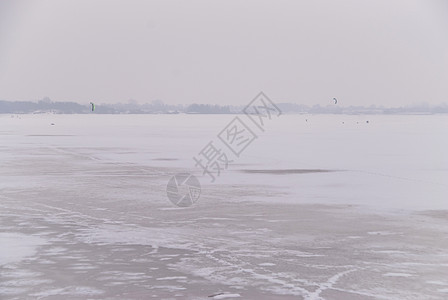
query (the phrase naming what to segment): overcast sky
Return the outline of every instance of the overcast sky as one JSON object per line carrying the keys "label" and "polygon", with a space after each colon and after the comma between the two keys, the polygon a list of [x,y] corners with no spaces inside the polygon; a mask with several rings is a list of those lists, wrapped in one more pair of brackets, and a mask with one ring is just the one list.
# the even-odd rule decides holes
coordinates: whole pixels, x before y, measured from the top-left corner
{"label": "overcast sky", "polygon": [[0,100],[36,100],[47,96],[56,101],[67,101],[108,103],[123,102],[134,99],[141,103],[159,99],[167,103],[192,103],[246,104],[259,92],[263,91],[275,101],[327,105],[336,96],[341,105],[372,105],[399,106],[427,102],[431,104],[448,103],[448,0],[382,0],[368,1],[350,0],[336,1],[332,0],[286,1],[279,0],[235,1],[180,1],[44,0],[38,1],[0,0]]}

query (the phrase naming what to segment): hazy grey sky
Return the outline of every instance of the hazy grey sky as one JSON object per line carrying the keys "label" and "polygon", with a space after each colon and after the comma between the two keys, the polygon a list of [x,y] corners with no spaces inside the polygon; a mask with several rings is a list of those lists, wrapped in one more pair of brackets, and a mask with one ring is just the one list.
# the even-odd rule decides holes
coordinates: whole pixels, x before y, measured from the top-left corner
{"label": "hazy grey sky", "polygon": [[167,103],[207,103],[246,104],[261,90],[277,101],[327,105],[336,96],[341,105],[377,105],[395,106],[426,102],[433,104],[448,102],[448,0],[369,0],[249,1],[176,1],[48,0],[34,1],[0,0],[0,99],[13,100],[33,100],[49,96],[52,100],[86,102],[94,100],[100,103],[124,102],[132,98],[141,103],[159,99]]}

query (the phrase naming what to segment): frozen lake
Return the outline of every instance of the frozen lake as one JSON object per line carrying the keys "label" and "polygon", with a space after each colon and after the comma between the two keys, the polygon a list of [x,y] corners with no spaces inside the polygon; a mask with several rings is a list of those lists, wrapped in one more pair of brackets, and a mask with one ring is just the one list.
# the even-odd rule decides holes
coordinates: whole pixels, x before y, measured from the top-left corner
{"label": "frozen lake", "polygon": [[[267,122],[264,133],[240,115],[257,137],[238,157],[229,152],[216,136],[236,117],[229,115],[93,115],[0,115],[0,281],[0,299],[298,299],[446,299],[448,295],[448,156],[448,116],[314,115],[285,115]],[[165,195],[168,179],[180,171],[196,175],[202,186],[201,197],[192,207],[184,208],[175,207]],[[211,141],[232,160],[213,182],[193,160]]]}

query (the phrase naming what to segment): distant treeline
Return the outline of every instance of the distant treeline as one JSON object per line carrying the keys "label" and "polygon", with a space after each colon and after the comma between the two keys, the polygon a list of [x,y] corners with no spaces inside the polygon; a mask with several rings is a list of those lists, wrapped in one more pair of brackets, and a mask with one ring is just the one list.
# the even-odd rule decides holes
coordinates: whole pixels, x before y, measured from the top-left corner
{"label": "distant treeline", "polygon": [[[85,114],[89,113],[102,114],[175,114],[179,113],[198,114],[239,114],[245,106],[217,105],[204,104],[178,105],[173,105],[165,104],[159,100],[144,104],[139,104],[134,101],[129,101],[128,103],[110,104],[104,104],[96,103],[94,112],[91,111],[91,107],[89,103],[83,104],[72,102],[53,102],[50,98],[45,98],[36,102],[30,101],[12,101],[0,100],[0,113],[9,114],[46,113],[71,114]],[[374,106],[365,107],[359,106],[353,106],[345,107],[341,105],[332,105],[322,106],[318,105],[310,106],[292,103],[278,103],[277,105],[283,113],[294,114],[294,113],[329,114],[425,114],[448,113],[448,105],[444,104],[436,106],[423,105],[389,108]]]}
{"label": "distant treeline", "polygon": [[101,104],[95,103],[95,111],[92,113],[90,102],[84,105],[73,102],[52,102],[49,98],[45,98],[36,102],[28,101],[10,101],[0,100],[0,113],[20,114],[35,113],[49,113],[72,114],[84,114],[88,113],[107,114],[173,114],[180,113],[203,114],[225,114],[236,113],[240,110],[239,107],[204,104],[178,105],[171,105],[165,104],[161,101],[155,101],[145,104],[139,104],[134,102],[113,104]]}
{"label": "distant treeline", "polygon": [[84,106],[77,103],[71,102],[53,102],[41,101],[37,102],[25,101],[8,101],[0,100],[0,113],[8,113],[19,114],[28,113],[51,112],[57,112],[74,114],[75,113],[85,113],[89,112],[89,107]]}

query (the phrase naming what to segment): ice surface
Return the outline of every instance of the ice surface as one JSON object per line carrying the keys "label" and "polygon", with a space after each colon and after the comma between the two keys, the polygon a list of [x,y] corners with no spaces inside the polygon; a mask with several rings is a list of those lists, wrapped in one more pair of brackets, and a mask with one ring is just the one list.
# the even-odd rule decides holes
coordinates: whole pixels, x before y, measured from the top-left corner
{"label": "ice surface", "polygon": [[[215,136],[234,118],[229,115],[93,115],[23,115],[20,119],[0,114],[0,278],[0,299],[149,299],[194,299],[239,297],[245,299],[445,299],[448,285],[445,280],[448,269],[448,211],[448,138],[448,115],[425,116],[285,115],[268,123],[265,132],[256,131],[258,138],[222,172],[213,184],[192,159],[211,141],[225,149]],[[179,172],[189,172],[198,176],[202,186],[201,198],[193,207],[175,208],[166,197],[166,185],[171,176]]]}

